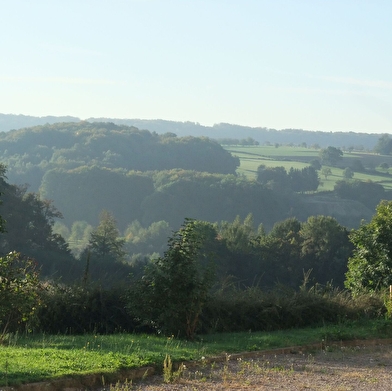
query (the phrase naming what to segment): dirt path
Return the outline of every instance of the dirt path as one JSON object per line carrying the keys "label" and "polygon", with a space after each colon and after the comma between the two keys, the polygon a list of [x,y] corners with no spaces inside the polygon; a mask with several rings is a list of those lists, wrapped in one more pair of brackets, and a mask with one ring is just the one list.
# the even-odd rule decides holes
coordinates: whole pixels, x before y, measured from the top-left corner
{"label": "dirt path", "polygon": [[289,354],[268,354],[252,358],[227,357],[225,361],[217,363],[206,363],[190,368],[184,369],[181,377],[169,384],[164,384],[162,375],[152,377],[122,389],[126,390],[165,391],[188,390],[192,391],[269,390],[316,390],[321,391],[332,390],[336,391],[387,390],[392,390],[392,345],[339,347],[305,353]]}

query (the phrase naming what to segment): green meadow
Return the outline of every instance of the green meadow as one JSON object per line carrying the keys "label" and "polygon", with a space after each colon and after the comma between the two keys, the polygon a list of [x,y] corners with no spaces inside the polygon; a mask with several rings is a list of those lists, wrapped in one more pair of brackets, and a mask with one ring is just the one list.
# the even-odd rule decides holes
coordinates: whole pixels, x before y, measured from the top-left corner
{"label": "green meadow", "polygon": [[161,370],[166,355],[170,355],[173,361],[179,362],[188,361],[198,361],[204,358],[246,351],[254,351],[318,343],[326,346],[334,341],[357,339],[390,338],[392,329],[389,321],[380,319],[345,323],[316,328],[298,329],[270,332],[258,332],[226,333],[202,336],[196,341],[179,340],[174,337],[136,334],[94,335],[67,336],[63,335],[10,335],[0,348],[0,386],[9,386],[58,378],[66,376],[75,376],[93,374],[98,374],[109,379],[115,377],[116,372],[126,369],[153,366]]}
{"label": "green meadow", "polygon": [[[309,162],[319,158],[319,150],[301,147],[281,146],[277,147],[273,146],[225,146],[225,149],[229,151],[240,159],[240,166],[237,171],[250,179],[256,179],[257,175],[257,168],[261,165],[268,167],[272,167],[283,166],[287,171],[291,168],[297,169],[301,169],[309,165]],[[378,166],[384,162],[392,166],[392,156],[383,156],[371,153],[349,152],[344,152],[342,164],[345,167],[350,167],[354,160],[359,160],[366,167],[372,167],[371,173],[363,173],[355,172],[353,179],[357,179],[363,181],[371,181],[383,185],[386,190],[392,190],[392,179],[385,174],[390,174],[392,169],[382,169]],[[321,173],[319,174],[321,182],[318,191],[326,191],[333,190],[335,183],[340,180],[344,179],[342,168],[330,167],[332,174],[326,178]]]}

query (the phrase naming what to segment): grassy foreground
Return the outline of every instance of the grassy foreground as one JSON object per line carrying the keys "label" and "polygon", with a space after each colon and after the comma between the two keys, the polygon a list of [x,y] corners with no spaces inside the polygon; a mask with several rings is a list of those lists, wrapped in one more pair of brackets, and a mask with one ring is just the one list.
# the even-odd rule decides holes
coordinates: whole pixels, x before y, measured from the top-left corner
{"label": "grassy foreground", "polygon": [[65,336],[32,335],[26,336],[12,335],[0,349],[0,386],[34,382],[66,376],[90,374],[111,374],[126,368],[134,368],[150,365],[161,367],[166,355],[170,355],[173,361],[199,360],[203,357],[236,352],[260,350],[340,340],[359,339],[387,338],[392,336],[392,323],[383,319],[363,322],[353,322],[316,328],[299,329],[271,332],[251,332],[208,335],[202,337],[199,341],[193,342],[158,336],[133,334]]}

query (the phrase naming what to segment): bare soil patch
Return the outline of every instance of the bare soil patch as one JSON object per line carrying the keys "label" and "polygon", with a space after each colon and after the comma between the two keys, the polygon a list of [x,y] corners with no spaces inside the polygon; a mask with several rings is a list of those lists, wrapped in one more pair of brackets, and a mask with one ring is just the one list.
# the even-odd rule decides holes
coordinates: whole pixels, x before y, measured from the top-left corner
{"label": "bare soil patch", "polygon": [[365,346],[362,345],[326,347],[305,352],[256,354],[252,356],[230,355],[223,361],[204,362],[184,368],[180,376],[173,383],[165,384],[162,375],[155,375],[131,386],[127,384],[127,390],[164,391],[188,390],[192,391],[249,390],[314,390],[321,391],[332,390],[336,391],[363,390],[392,390],[392,344],[385,345]]}

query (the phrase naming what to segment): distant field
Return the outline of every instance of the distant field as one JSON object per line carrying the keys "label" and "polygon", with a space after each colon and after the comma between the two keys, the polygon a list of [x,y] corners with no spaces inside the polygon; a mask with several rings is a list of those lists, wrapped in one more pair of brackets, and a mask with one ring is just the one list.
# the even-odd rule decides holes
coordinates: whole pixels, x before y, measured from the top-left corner
{"label": "distant field", "polygon": [[[243,174],[251,179],[255,179],[257,175],[257,168],[262,164],[268,167],[273,167],[282,166],[288,171],[292,167],[297,169],[301,169],[309,165],[310,161],[319,157],[319,150],[298,147],[280,146],[276,148],[275,146],[225,146],[224,148],[240,159],[240,166],[237,171],[239,174]],[[354,153],[344,153],[343,158],[344,167],[350,167],[354,160],[360,160],[365,167],[376,169],[380,174],[371,174],[354,172],[354,179],[358,179],[362,181],[371,181],[383,185],[385,189],[392,190],[392,178],[384,174],[390,173],[392,169],[382,170],[378,166],[384,162],[392,166],[392,156],[385,156],[368,153],[352,152]],[[323,175],[319,174],[321,182],[318,191],[333,190],[336,181],[343,179],[343,169],[331,167],[332,174],[326,178]]]}

